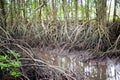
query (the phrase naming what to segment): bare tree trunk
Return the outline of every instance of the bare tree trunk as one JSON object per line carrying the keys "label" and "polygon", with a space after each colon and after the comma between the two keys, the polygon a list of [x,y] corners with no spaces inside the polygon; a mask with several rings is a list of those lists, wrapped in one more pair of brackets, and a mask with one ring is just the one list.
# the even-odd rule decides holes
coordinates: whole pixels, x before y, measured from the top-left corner
{"label": "bare tree trunk", "polygon": [[84,10],[83,5],[83,1],[81,0],[81,10],[82,8],[81,12],[82,14],[81,13],[81,18],[84,19]]}
{"label": "bare tree trunk", "polygon": [[[40,23],[41,21],[41,7],[39,13]],[[42,1],[40,0],[39,1],[39,5],[41,5]]]}
{"label": "bare tree trunk", "polygon": [[14,12],[15,18],[16,16],[16,2],[15,1],[17,0],[13,0],[13,2]]}
{"label": "bare tree trunk", "polygon": [[22,2],[23,6],[23,16],[25,20],[26,17],[26,8],[25,1]]}
{"label": "bare tree trunk", "polygon": [[52,8],[53,16],[53,20],[56,20],[57,14],[56,4],[56,0],[52,0]]}
{"label": "bare tree trunk", "polygon": [[105,27],[106,25],[106,2],[108,1],[104,0],[96,0],[96,20],[99,26],[100,25],[101,25]]}
{"label": "bare tree trunk", "polygon": [[6,23],[6,18],[5,5],[5,0],[0,0],[0,10],[1,8],[0,13],[1,13],[0,18],[1,24],[4,29],[6,29],[7,24]]}
{"label": "bare tree trunk", "polygon": [[110,4],[108,5],[109,7],[109,12],[108,13],[107,20],[109,23],[110,15],[111,10],[110,12],[112,1],[113,0],[110,0]]}
{"label": "bare tree trunk", "polygon": [[115,22],[116,16],[116,12],[117,4],[117,0],[115,0],[114,5],[114,9],[113,18],[113,22]]}
{"label": "bare tree trunk", "polygon": [[[72,21],[74,17],[73,14],[73,9],[71,8],[71,19],[72,17],[71,21]],[[71,3],[71,7],[74,6],[72,4],[72,0]]]}
{"label": "bare tree trunk", "polygon": [[13,24],[13,5],[12,0],[10,0],[11,2],[10,1],[11,4],[10,9],[10,13],[11,23],[11,27]]}
{"label": "bare tree trunk", "polygon": [[77,23],[78,19],[78,0],[75,0],[75,20]]}
{"label": "bare tree trunk", "polygon": [[85,8],[86,12],[86,20],[88,21],[90,16],[89,15],[89,0],[87,0],[86,3],[86,10]]}
{"label": "bare tree trunk", "polygon": [[64,15],[64,20],[67,21],[68,20],[68,16],[67,7],[67,3],[66,5],[67,1],[68,0],[62,0],[63,4],[62,2],[62,7]]}
{"label": "bare tree trunk", "polygon": [[45,6],[46,12],[46,21],[48,22],[49,17],[48,19],[49,14],[48,16],[49,11],[48,13],[48,7],[47,2],[45,2]]}

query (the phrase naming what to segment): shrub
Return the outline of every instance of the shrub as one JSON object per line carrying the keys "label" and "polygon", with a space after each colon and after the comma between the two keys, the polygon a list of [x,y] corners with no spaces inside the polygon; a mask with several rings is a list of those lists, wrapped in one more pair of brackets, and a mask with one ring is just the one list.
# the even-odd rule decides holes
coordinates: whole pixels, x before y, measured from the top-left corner
{"label": "shrub", "polygon": [[20,56],[20,54],[15,52],[11,50],[8,50],[4,55],[0,54],[0,69],[4,71],[2,72],[7,72],[8,74],[9,75],[13,77],[19,77],[21,75],[19,71],[19,68],[21,64],[21,62],[17,60]]}

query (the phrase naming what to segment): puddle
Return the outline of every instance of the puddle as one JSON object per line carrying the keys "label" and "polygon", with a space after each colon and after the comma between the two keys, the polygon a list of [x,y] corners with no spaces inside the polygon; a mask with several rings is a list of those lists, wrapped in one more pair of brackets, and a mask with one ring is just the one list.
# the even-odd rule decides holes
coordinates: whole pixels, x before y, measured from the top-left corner
{"label": "puddle", "polygon": [[117,63],[116,60],[112,59],[109,59],[109,58],[105,61],[97,62],[97,61],[81,62],[79,58],[78,59],[78,55],[56,55],[56,53],[46,52],[42,52],[44,53],[40,53],[39,56],[50,63],[51,64],[58,66],[68,71],[73,73],[77,79],[78,80],[120,80],[120,63]]}

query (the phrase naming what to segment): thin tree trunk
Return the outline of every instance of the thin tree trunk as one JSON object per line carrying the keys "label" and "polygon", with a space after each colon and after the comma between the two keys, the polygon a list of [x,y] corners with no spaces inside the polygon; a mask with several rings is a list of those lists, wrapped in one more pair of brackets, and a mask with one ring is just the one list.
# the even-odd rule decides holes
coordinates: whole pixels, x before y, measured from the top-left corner
{"label": "thin tree trunk", "polygon": [[26,1],[21,2],[23,3],[23,12],[24,20],[26,17],[26,11],[25,7],[26,9],[25,2]]}
{"label": "thin tree trunk", "polygon": [[116,8],[117,4],[117,0],[115,0],[114,5],[114,9],[113,18],[113,22],[115,22],[116,16],[116,10],[117,6]]}
{"label": "thin tree trunk", "polygon": [[78,0],[75,0],[75,20],[77,23],[78,19]]}
{"label": "thin tree trunk", "polygon": [[56,4],[56,0],[52,0],[52,8],[53,16],[53,20],[56,20],[57,14]]}
{"label": "thin tree trunk", "polygon": [[[39,13],[40,23],[41,21],[41,7]],[[41,0],[39,0],[39,5],[41,5]]]}
{"label": "thin tree trunk", "polygon": [[11,27],[13,24],[13,5],[12,0],[11,1],[10,5],[11,4],[10,8],[10,12],[11,22]]}
{"label": "thin tree trunk", "polygon": [[107,19],[109,23],[110,16],[110,12],[111,8],[112,0],[110,0],[109,9],[108,15],[108,19]]}
{"label": "thin tree trunk", "polygon": [[86,20],[88,21],[90,16],[89,15],[89,0],[87,0],[86,3],[86,10],[85,8],[86,12]]}
{"label": "thin tree trunk", "polygon": [[1,24],[4,29],[6,29],[7,24],[6,23],[6,18],[5,5],[5,0],[0,0],[0,10],[1,8],[0,14],[1,12],[0,18]]}
{"label": "thin tree trunk", "polygon": [[84,18],[84,10],[83,5],[83,1],[81,0],[81,10],[82,8],[81,13],[82,13],[81,15],[82,21]]}

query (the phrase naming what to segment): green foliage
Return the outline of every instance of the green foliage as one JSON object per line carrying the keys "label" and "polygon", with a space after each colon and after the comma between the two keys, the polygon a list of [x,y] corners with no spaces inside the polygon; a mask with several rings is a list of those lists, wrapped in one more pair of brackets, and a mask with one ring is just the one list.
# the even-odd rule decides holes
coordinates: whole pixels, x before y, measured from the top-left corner
{"label": "green foliage", "polygon": [[19,71],[18,73],[19,68],[21,64],[21,62],[17,60],[20,56],[20,54],[15,52],[11,50],[10,50],[6,52],[6,55],[1,55],[0,53],[0,69],[3,70],[7,71],[9,75],[15,77],[19,77],[21,75]]}

